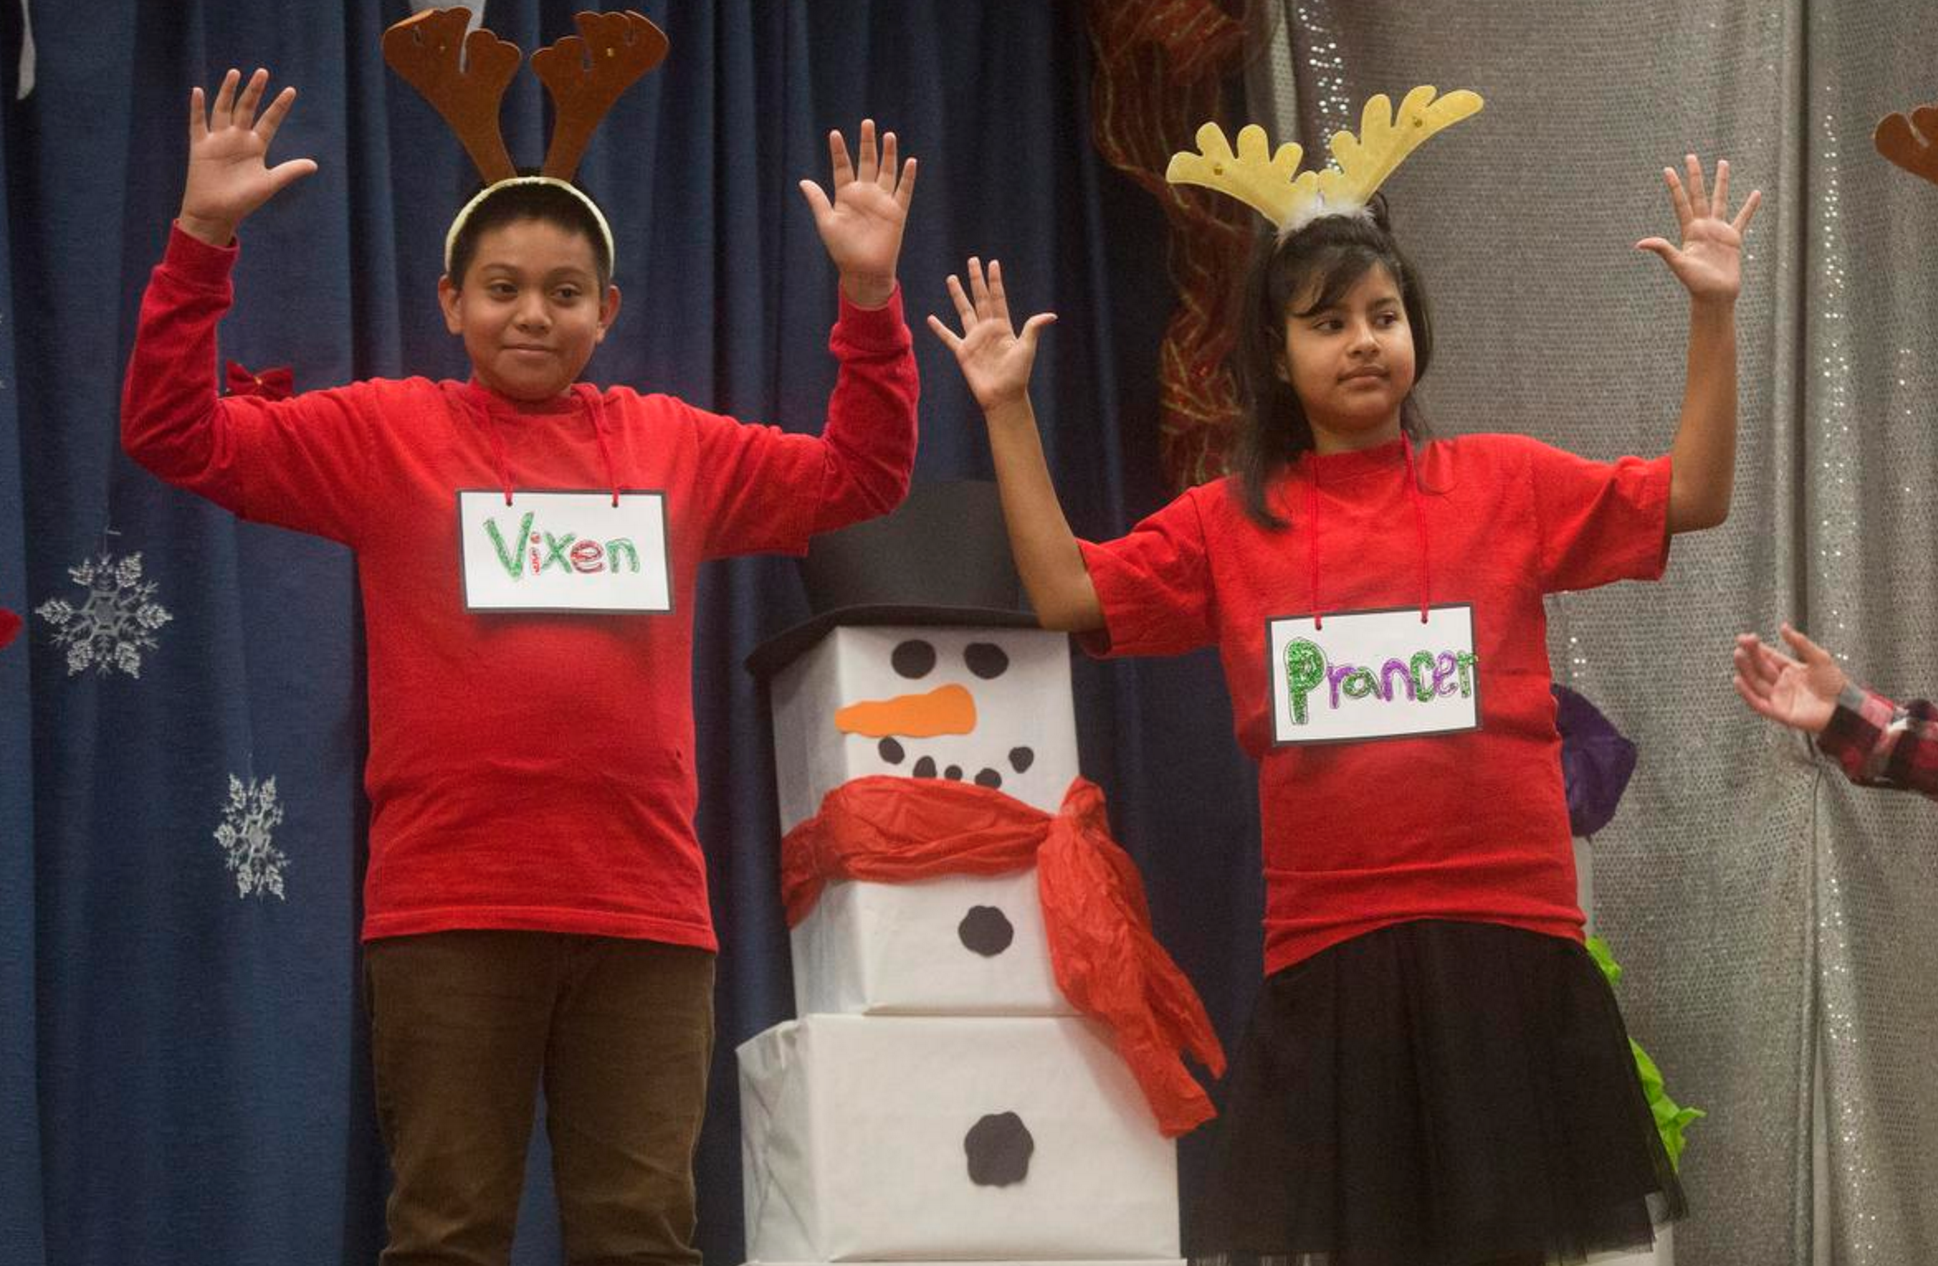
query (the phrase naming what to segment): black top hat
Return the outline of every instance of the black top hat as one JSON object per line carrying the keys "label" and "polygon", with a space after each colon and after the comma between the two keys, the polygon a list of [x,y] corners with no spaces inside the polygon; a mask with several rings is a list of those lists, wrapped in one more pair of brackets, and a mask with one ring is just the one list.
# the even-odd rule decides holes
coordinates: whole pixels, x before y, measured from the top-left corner
{"label": "black top hat", "polygon": [[813,617],[760,644],[745,664],[757,677],[771,677],[838,625],[958,625],[976,627],[1038,627],[1038,621],[1025,604],[1009,547],[996,485],[987,481],[957,481],[916,485],[899,508],[888,515],[814,537],[801,567]]}

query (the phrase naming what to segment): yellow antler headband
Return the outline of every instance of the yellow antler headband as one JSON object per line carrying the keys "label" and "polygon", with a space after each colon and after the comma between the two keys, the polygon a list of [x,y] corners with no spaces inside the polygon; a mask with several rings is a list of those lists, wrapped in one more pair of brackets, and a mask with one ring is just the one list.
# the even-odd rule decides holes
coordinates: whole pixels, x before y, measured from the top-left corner
{"label": "yellow antler headband", "polygon": [[1236,153],[1216,123],[1205,123],[1196,134],[1198,152],[1175,153],[1165,173],[1169,183],[1201,185],[1248,204],[1276,226],[1282,238],[1325,215],[1361,213],[1386,179],[1417,148],[1436,133],[1480,111],[1484,102],[1474,91],[1458,90],[1436,99],[1436,88],[1421,85],[1408,93],[1395,112],[1384,94],[1372,96],[1363,107],[1360,135],[1343,130],[1332,135],[1329,145],[1335,165],[1322,170],[1298,171],[1304,148],[1288,141],[1271,154],[1265,129],[1253,124],[1239,131]]}

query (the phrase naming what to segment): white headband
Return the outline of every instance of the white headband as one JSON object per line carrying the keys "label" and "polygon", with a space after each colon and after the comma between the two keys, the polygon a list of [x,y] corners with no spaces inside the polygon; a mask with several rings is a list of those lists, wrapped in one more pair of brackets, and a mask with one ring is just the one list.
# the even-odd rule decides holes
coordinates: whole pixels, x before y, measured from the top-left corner
{"label": "white headband", "polygon": [[[592,199],[572,183],[552,177],[539,175],[512,177],[492,183],[468,201],[453,220],[445,238],[444,263],[446,274],[450,272],[456,241],[465,224],[483,203],[497,193],[514,186],[549,186],[564,190],[577,199],[591,215],[598,227],[605,248],[609,273],[616,260],[613,237],[608,222]],[[453,278],[454,283],[461,284],[462,278]]]}

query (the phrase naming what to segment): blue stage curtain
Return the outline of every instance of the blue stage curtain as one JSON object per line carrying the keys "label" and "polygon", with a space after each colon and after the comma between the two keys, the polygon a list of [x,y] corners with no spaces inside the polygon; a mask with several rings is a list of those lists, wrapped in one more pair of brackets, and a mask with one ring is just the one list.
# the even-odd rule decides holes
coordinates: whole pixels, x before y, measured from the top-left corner
{"label": "blue stage curtain", "polygon": [[[263,63],[302,93],[274,154],[314,156],[321,168],[244,225],[236,312],[222,326],[222,354],[254,368],[291,365],[299,390],[375,375],[462,376],[467,369],[434,304],[444,226],[474,177],[441,121],[382,66],[377,37],[404,4],[36,4],[37,85],[20,101],[7,72],[0,154],[10,196],[0,246],[0,603],[29,622],[0,658],[0,1260],[20,1266],[372,1261],[381,1243],[386,1173],[372,1118],[357,942],[366,811],[359,788],[367,727],[354,561],[338,546],[235,520],[132,466],[117,445],[118,394],[139,297],[180,197],[188,87]],[[901,274],[924,381],[918,480],[988,475],[987,442],[952,360],[920,320],[950,310],[942,282],[971,253],[1003,260],[1014,305],[1061,312],[1038,360],[1035,400],[1073,525],[1108,537],[1166,498],[1157,469],[1153,353],[1170,302],[1159,217],[1148,197],[1102,166],[1089,143],[1089,53],[1082,5],[1020,0],[830,4],[667,0],[640,6],[669,32],[671,57],[616,107],[580,171],[614,218],[625,311],[587,376],[659,389],[744,418],[816,430],[834,369],[825,347],[836,283],[794,182],[826,176],[826,131],[876,117],[923,164]],[[1158,929],[1197,981],[1229,1038],[1258,975],[1255,814],[1213,658],[1077,669],[1084,767],[1109,790],[1119,836],[1148,868]],[[735,1044],[792,1013],[767,721],[744,654],[806,611],[792,563],[767,558],[714,567],[694,613],[703,832],[722,942],[718,1053],[699,1163],[704,1253],[723,1264],[742,1259]],[[283,890],[242,892],[215,834],[254,812],[269,828]],[[571,4],[489,2],[487,23],[526,50],[570,32]],[[540,1134],[515,1260],[552,1263],[560,1252]],[[518,162],[542,155],[547,120],[540,87],[526,72],[507,97],[504,132]],[[72,569],[105,558],[119,598],[151,620],[89,608]],[[62,641],[84,627],[105,630],[119,660]],[[1,66],[18,59],[21,14],[5,5]]]}

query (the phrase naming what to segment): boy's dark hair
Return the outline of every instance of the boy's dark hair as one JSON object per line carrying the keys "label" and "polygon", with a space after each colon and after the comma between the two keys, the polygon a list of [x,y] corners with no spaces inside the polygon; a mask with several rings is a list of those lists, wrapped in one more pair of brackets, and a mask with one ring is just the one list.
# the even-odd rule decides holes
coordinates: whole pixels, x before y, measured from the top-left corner
{"label": "boy's dark hair", "polygon": [[[1414,344],[1415,386],[1430,366],[1433,343],[1429,307],[1423,280],[1393,239],[1383,197],[1374,197],[1371,218],[1337,215],[1318,218],[1281,241],[1263,238],[1247,277],[1232,360],[1244,410],[1231,467],[1241,486],[1245,511],[1254,521],[1271,530],[1286,526],[1267,504],[1267,487],[1281,468],[1315,446],[1313,431],[1295,391],[1279,374],[1285,351],[1285,324],[1291,303],[1317,286],[1309,310],[1332,306],[1374,266],[1384,266],[1397,285]],[[1401,406],[1401,429],[1417,441],[1431,434],[1411,392]]]}
{"label": "boy's dark hair", "polygon": [[588,207],[572,193],[550,184],[507,184],[480,202],[459,230],[452,244],[448,273],[454,286],[461,288],[476,251],[478,241],[484,232],[516,222],[536,220],[584,237],[592,248],[599,291],[602,297],[611,280],[612,262],[600,226]]}

